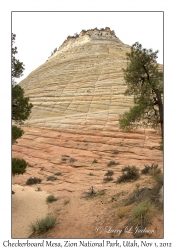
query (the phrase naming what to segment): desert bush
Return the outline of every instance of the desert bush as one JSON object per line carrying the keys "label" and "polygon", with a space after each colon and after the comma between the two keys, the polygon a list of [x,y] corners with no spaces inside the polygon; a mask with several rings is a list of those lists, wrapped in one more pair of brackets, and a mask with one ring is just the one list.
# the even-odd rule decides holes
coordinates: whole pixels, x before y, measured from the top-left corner
{"label": "desert bush", "polygon": [[93,198],[96,196],[96,191],[95,193],[94,188],[92,185],[91,187],[87,192],[83,192],[83,194],[82,198],[88,199]]}
{"label": "desert bush", "polygon": [[123,168],[122,171],[122,175],[117,179],[117,183],[126,182],[133,180],[137,180],[138,179],[140,175],[139,173],[139,169],[135,166],[127,166]]}
{"label": "desert bush", "polygon": [[55,175],[60,176],[63,174],[61,172],[57,172],[56,174],[55,172]]}
{"label": "desert bush", "polygon": [[148,165],[144,165],[144,169],[141,170],[141,174],[148,174],[150,169],[150,166]]}
{"label": "desert bush", "polygon": [[36,187],[38,188],[34,191],[42,191],[40,187]]}
{"label": "desert bush", "polygon": [[39,178],[35,177],[31,177],[26,181],[26,185],[31,185],[41,183],[42,180]]}
{"label": "desert bush", "polygon": [[31,232],[34,233],[42,234],[43,233],[49,230],[54,227],[56,222],[56,218],[51,216],[48,216],[42,219],[38,220],[37,220],[33,223],[31,223],[29,227]]}
{"label": "desert bush", "polygon": [[155,174],[154,178],[158,186],[163,186],[163,175],[164,174],[160,173],[156,175]]}
{"label": "desert bush", "polygon": [[46,197],[46,201],[47,203],[51,203],[57,200],[57,199],[54,195],[50,195]]}
{"label": "desert bush", "polygon": [[153,207],[150,201],[146,199],[145,199],[136,206],[133,209],[131,216],[131,221],[132,221],[134,225],[146,225],[147,223],[151,218],[153,214]]}
{"label": "desert bush", "polygon": [[125,200],[124,205],[127,206],[135,202],[140,202],[140,201],[150,197],[151,189],[152,188],[143,187],[145,188],[140,188],[140,189],[136,187],[136,189],[132,192],[134,193],[129,194],[129,195]]}
{"label": "desert bush", "polygon": [[71,163],[75,162],[75,159],[71,157],[69,159],[70,164]]}
{"label": "desert bush", "polygon": [[140,184],[138,183],[136,183],[135,188],[136,186],[136,191],[139,191]]}
{"label": "desert bush", "polygon": [[60,160],[65,161],[68,159],[66,157],[61,157],[63,158]]}
{"label": "desert bush", "polygon": [[163,151],[163,139],[159,144],[159,145],[158,149],[162,151]]}
{"label": "desert bush", "polygon": [[24,159],[12,158],[12,175],[18,174],[22,174],[26,172],[27,163]]}
{"label": "desert bush", "polygon": [[115,150],[111,153],[113,154],[117,154],[120,153],[116,150]]}
{"label": "desert bush", "polygon": [[98,163],[98,162],[95,158],[93,162],[94,163]]}
{"label": "desert bush", "polygon": [[94,176],[94,174],[90,172],[89,174],[90,176]]}
{"label": "desert bush", "polygon": [[112,176],[114,173],[114,171],[110,170],[108,170],[105,174],[105,176]]}
{"label": "desert bush", "polygon": [[161,171],[158,167],[158,164],[152,164],[150,170],[149,169],[149,174],[153,176],[154,177],[155,177],[161,173]]}
{"label": "desert bush", "polygon": [[103,180],[104,182],[108,182],[113,180],[113,177],[109,176],[105,177]]}
{"label": "desert bush", "polygon": [[119,165],[119,162],[116,162],[112,160],[113,161],[110,161],[107,165],[107,166],[118,165]]}
{"label": "desert bush", "polygon": [[52,53],[51,51],[51,56],[56,53],[57,49],[56,47],[53,51]]}
{"label": "desert bush", "polygon": [[78,33],[76,33],[78,32],[74,33],[74,37],[79,37]]}
{"label": "desert bush", "polygon": [[148,173],[154,176],[160,173],[161,173],[161,171],[158,167],[158,164],[154,164],[154,162],[151,166],[147,165],[144,165],[144,169],[141,170],[141,174],[148,174]]}
{"label": "desert bush", "polygon": [[58,180],[58,178],[54,176],[48,176],[47,179],[47,181],[53,181]]}
{"label": "desert bush", "polygon": [[155,183],[151,190],[149,197],[150,199],[154,204],[159,206],[160,205],[161,205],[161,209],[163,204],[160,204],[160,189],[163,187],[163,174],[159,174],[154,177],[154,178],[156,182]]}
{"label": "desert bush", "polygon": [[108,170],[105,174],[106,177],[103,179],[104,182],[108,182],[113,180],[113,178],[111,177],[114,173],[114,171],[110,170]]}

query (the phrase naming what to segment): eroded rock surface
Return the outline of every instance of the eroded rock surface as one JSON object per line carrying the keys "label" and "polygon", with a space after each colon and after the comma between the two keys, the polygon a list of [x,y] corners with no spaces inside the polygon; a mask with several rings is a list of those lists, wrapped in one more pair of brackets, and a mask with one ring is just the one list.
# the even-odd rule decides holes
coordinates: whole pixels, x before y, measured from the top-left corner
{"label": "eroded rock surface", "polygon": [[[93,133],[94,131],[88,130],[88,133],[79,132],[73,133],[62,132],[55,130],[32,127],[24,127],[24,134],[17,144],[13,146],[13,157],[22,158],[26,160],[29,164],[26,174],[13,177],[15,182],[18,180],[21,184],[25,185],[26,180],[31,176],[43,179],[42,185],[44,185],[46,191],[51,192],[56,188],[58,193],[63,191],[70,192],[74,192],[78,190],[81,192],[85,189],[91,186],[102,185],[104,176],[107,170],[111,169],[114,170],[116,179],[121,173],[122,166],[131,165],[135,165],[141,169],[144,167],[144,164],[148,164],[157,163],[162,170],[163,165],[162,152],[158,149],[161,136],[153,130],[141,130],[136,133],[124,133],[120,131],[113,131]],[[54,182],[50,182],[46,181],[48,176],[53,175],[58,172],[60,172],[64,175],[58,177],[58,181]],[[116,166],[115,164],[108,167],[109,162],[116,161]],[[51,184],[56,183],[60,185],[49,185]],[[94,176],[88,176],[91,172]],[[92,181],[88,182],[88,177]]]}
{"label": "eroded rock surface", "polygon": [[[135,237],[131,234],[118,235],[106,232],[106,228],[119,229],[123,229],[133,209],[129,207],[125,217],[120,219],[117,213],[122,209],[122,200],[128,198],[136,187],[136,183],[142,188],[152,188],[154,181],[152,177],[148,175],[141,175],[138,181],[120,184],[116,184],[116,180],[121,174],[121,170],[124,166],[133,165],[143,170],[145,164],[150,165],[153,163],[158,164],[160,169],[163,170],[163,163],[162,152],[158,149],[161,138],[160,134],[152,130],[141,130],[136,133],[124,133],[120,131],[97,131],[98,133],[89,130],[85,131],[78,131],[75,133],[71,133],[50,129],[34,127],[24,127],[25,134],[18,140],[18,144],[13,145],[13,157],[23,158],[29,163],[25,174],[13,177],[12,183],[21,185],[25,188],[27,179],[31,177],[36,177],[42,180],[40,184],[36,184],[32,186],[35,189],[40,188],[49,194],[53,194],[59,199],[49,206],[49,214],[53,215],[57,217],[57,223],[56,227],[43,237],[46,238],[118,238],[122,237],[127,238]],[[146,238],[161,238],[163,235],[163,215],[160,211],[156,216],[153,223],[149,225],[149,229],[154,231],[153,234],[143,236]],[[111,169],[114,173],[112,182],[104,182],[105,173]],[[84,199],[85,194],[90,191],[92,186],[98,195],[91,199]],[[47,180],[48,176],[58,177],[55,181]],[[16,229],[15,223],[11,228]],[[16,217],[21,215],[14,214]],[[32,223],[29,219],[28,224]],[[102,230],[98,231],[99,226]]]}

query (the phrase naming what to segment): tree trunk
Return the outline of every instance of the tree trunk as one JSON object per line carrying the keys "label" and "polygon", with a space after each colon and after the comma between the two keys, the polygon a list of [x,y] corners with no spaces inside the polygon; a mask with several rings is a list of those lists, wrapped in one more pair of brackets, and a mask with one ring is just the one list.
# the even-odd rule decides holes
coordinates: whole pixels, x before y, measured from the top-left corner
{"label": "tree trunk", "polygon": [[156,95],[157,99],[157,103],[159,111],[160,122],[159,120],[160,123],[161,129],[162,140],[163,138],[163,105],[161,96],[161,92],[159,90],[155,89],[154,91]]}

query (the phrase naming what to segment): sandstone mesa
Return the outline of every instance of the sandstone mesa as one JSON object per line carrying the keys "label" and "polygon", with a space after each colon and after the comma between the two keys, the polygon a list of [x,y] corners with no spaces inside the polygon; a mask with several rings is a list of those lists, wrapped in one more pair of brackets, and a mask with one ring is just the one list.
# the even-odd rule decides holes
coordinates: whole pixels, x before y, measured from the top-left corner
{"label": "sandstone mesa", "polygon": [[34,106],[29,120],[25,122],[25,125],[32,125],[41,127],[54,128],[65,131],[80,130],[86,130],[88,124],[88,130],[94,129],[101,130],[105,130],[114,123],[115,127],[117,123],[118,115],[128,110],[132,103],[132,97],[124,96],[123,93],[126,87],[123,77],[122,68],[126,66],[126,54],[130,49],[130,47],[121,42],[109,28],[102,30],[95,29],[82,32],[76,37],[68,37],[56,52],[42,65],[35,70],[25,79],[20,84],[25,91],[25,95],[29,97]]}

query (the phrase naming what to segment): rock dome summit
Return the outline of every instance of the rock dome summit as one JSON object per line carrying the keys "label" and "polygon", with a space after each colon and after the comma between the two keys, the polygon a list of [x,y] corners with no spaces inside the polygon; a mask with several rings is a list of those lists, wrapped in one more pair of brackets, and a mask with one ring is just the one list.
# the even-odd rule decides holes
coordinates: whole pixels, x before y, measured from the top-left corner
{"label": "rock dome summit", "polygon": [[57,129],[66,131],[69,130],[79,129],[83,130],[90,129],[106,130],[109,126],[116,127],[118,115],[128,110],[132,103],[132,97],[124,96],[123,94],[126,88],[123,76],[122,68],[126,66],[126,52],[130,52],[130,46],[124,44],[115,34],[116,33],[107,27],[103,29],[82,30],[79,35],[69,36],[67,38],[56,52],[42,65],[35,70],[19,84],[25,90],[25,95],[30,97],[30,101],[33,105],[32,112],[29,120],[25,122],[25,125],[44,127]]}

